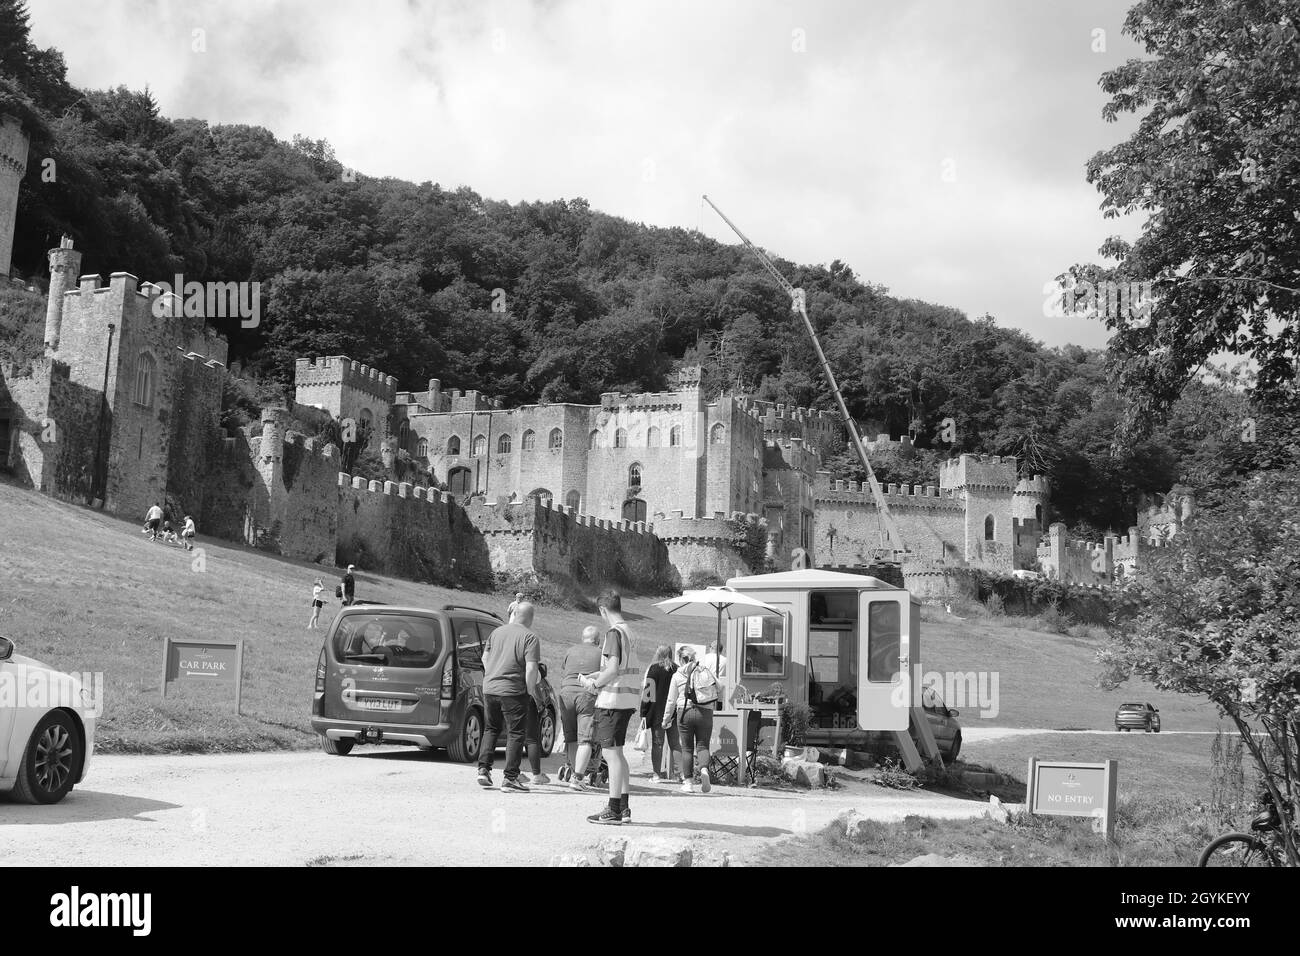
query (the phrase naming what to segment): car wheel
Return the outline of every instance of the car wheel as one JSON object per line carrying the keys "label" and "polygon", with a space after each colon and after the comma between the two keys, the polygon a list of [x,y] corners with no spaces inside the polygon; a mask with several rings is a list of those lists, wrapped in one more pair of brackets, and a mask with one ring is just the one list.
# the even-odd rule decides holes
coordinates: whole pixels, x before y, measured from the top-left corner
{"label": "car wheel", "polygon": [[1152,729],[1154,733],[1159,733],[1161,729],[1161,725],[1158,719],[1153,722]]}
{"label": "car wheel", "polygon": [[320,737],[321,748],[327,754],[340,756],[349,754],[352,750],[355,744],[354,739],[346,738],[335,740],[321,733]]}
{"label": "car wheel", "polygon": [[539,733],[541,753],[543,757],[549,757],[552,753],[555,744],[556,734],[556,717],[553,709],[548,708],[541,717]]}
{"label": "car wheel", "polygon": [[483,740],[483,720],[480,711],[471,707],[467,712],[458,733],[448,746],[448,755],[455,761],[465,763],[477,761]]}
{"label": "car wheel", "polygon": [[55,711],[46,715],[36,726],[24,752],[13,791],[15,798],[22,802],[36,804],[55,804],[62,800],[72,788],[82,763],[82,745],[79,731],[73,718],[65,712]]}

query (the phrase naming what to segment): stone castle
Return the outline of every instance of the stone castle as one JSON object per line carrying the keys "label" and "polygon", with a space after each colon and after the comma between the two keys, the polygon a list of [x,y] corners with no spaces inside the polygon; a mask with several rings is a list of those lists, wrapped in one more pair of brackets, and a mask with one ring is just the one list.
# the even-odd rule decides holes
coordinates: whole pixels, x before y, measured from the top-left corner
{"label": "stone castle", "polygon": [[[338,355],[297,360],[293,405],[265,408],[259,422],[227,435],[220,426],[228,344],[199,318],[185,317],[173,294],[125,273],[81,276],[79,253],[67,239],[50,252],[44,355],[23,368],[0,364],[0,465],[38,491],[141,519],[151,503],[163,503],[174,520],[190,513],[205,533],[311,561],[360,567],[445,584],[486,587],[495,571],[542,575],[642,589],[678,587],[788,563],[800,548],[820,567],[870,566],[887,541],[870,489],[822,470],[822,461],[843,442],[841,423],[829,413],[734,396],[706,397],[696,369],[683,372],[671,391],[630,395],[607,392],[598,405],[555,403],[506,408],[500,399],[427,381],[425,391],[401,391],[392,376]],[[1061,524],[1049,525],[1048,481],[1020,474],[1017,459],[963,455],[943,463],[935,485],[884,488],[889,507],[912,553],[904,572],[919,591],[941,590],[946,569],[966,566],[1001,572],[1030,569],[1076,583],[1105,584],[1133,570],[1140,548],[1178,531],[1191,506],[1173,501],[1142,516],[1126,537],[1091,544],[1068,541]],[[318,437],[332,422],[362,428],[388,474],[373,481],[343,473],[340,447]],[[881,435],[869,446],[905,448],[909,441]]]}

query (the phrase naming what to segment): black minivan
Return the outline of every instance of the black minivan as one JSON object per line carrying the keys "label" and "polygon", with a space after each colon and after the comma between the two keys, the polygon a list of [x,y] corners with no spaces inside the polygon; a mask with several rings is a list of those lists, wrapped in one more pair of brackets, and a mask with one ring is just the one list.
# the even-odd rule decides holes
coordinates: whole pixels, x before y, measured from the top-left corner
{"label": "black minivan", "polygon": [[[491,632],[504,623],[493,613],[461,605],[444,605],[440,610],[380,605],[356,605],[343,608],[332,623],[318,660],[312,706],[312,725],[326,754],[346,755],[358,744],[409,744],[426,750],[444,747],[454,761],[476,762],[485,729],[483,698],[483,649]],[[547,704],[541,715],[541,749],[547,757],[554,746],[559,706],[555,693],[543,675],[542,692]]]}

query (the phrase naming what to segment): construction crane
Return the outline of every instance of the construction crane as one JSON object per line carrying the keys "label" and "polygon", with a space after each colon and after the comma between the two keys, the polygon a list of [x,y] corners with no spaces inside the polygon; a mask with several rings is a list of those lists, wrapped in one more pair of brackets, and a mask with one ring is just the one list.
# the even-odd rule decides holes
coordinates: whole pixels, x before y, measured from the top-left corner
{"label": "construction crane", "polygon": [[764,252],[752,243],[731,220],[706,194],[702,198],[718,214],[781,287],[791,298],[792,310],[798,312],[810,337],[818,360],[835,400],[852,443],[865,469],[870,489],[882,524],[889,539],[888,545],[874,556],[879,560],[901,564],[904,556],[909,553],[897,523],[893,517],[870,462],[866,447],[848,410],[837,382],[806,309],[804,290],[793,286],[776,267]]}

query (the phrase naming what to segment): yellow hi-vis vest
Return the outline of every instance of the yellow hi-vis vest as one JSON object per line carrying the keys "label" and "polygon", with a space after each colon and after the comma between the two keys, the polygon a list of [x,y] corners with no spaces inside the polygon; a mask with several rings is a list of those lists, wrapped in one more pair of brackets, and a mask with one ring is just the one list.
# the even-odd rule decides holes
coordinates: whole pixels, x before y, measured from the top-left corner
{"label": "yellow hi-vis vest", "polygon": [[643,676],[638,664],[634,641],[625,623],[620,622],[609,626],[606,637],[611,630],[617,632],[620,640],[619,655],[619,668],[615,680],[598,690],[595,707],[613,710],[634,710],[640,707]]}

